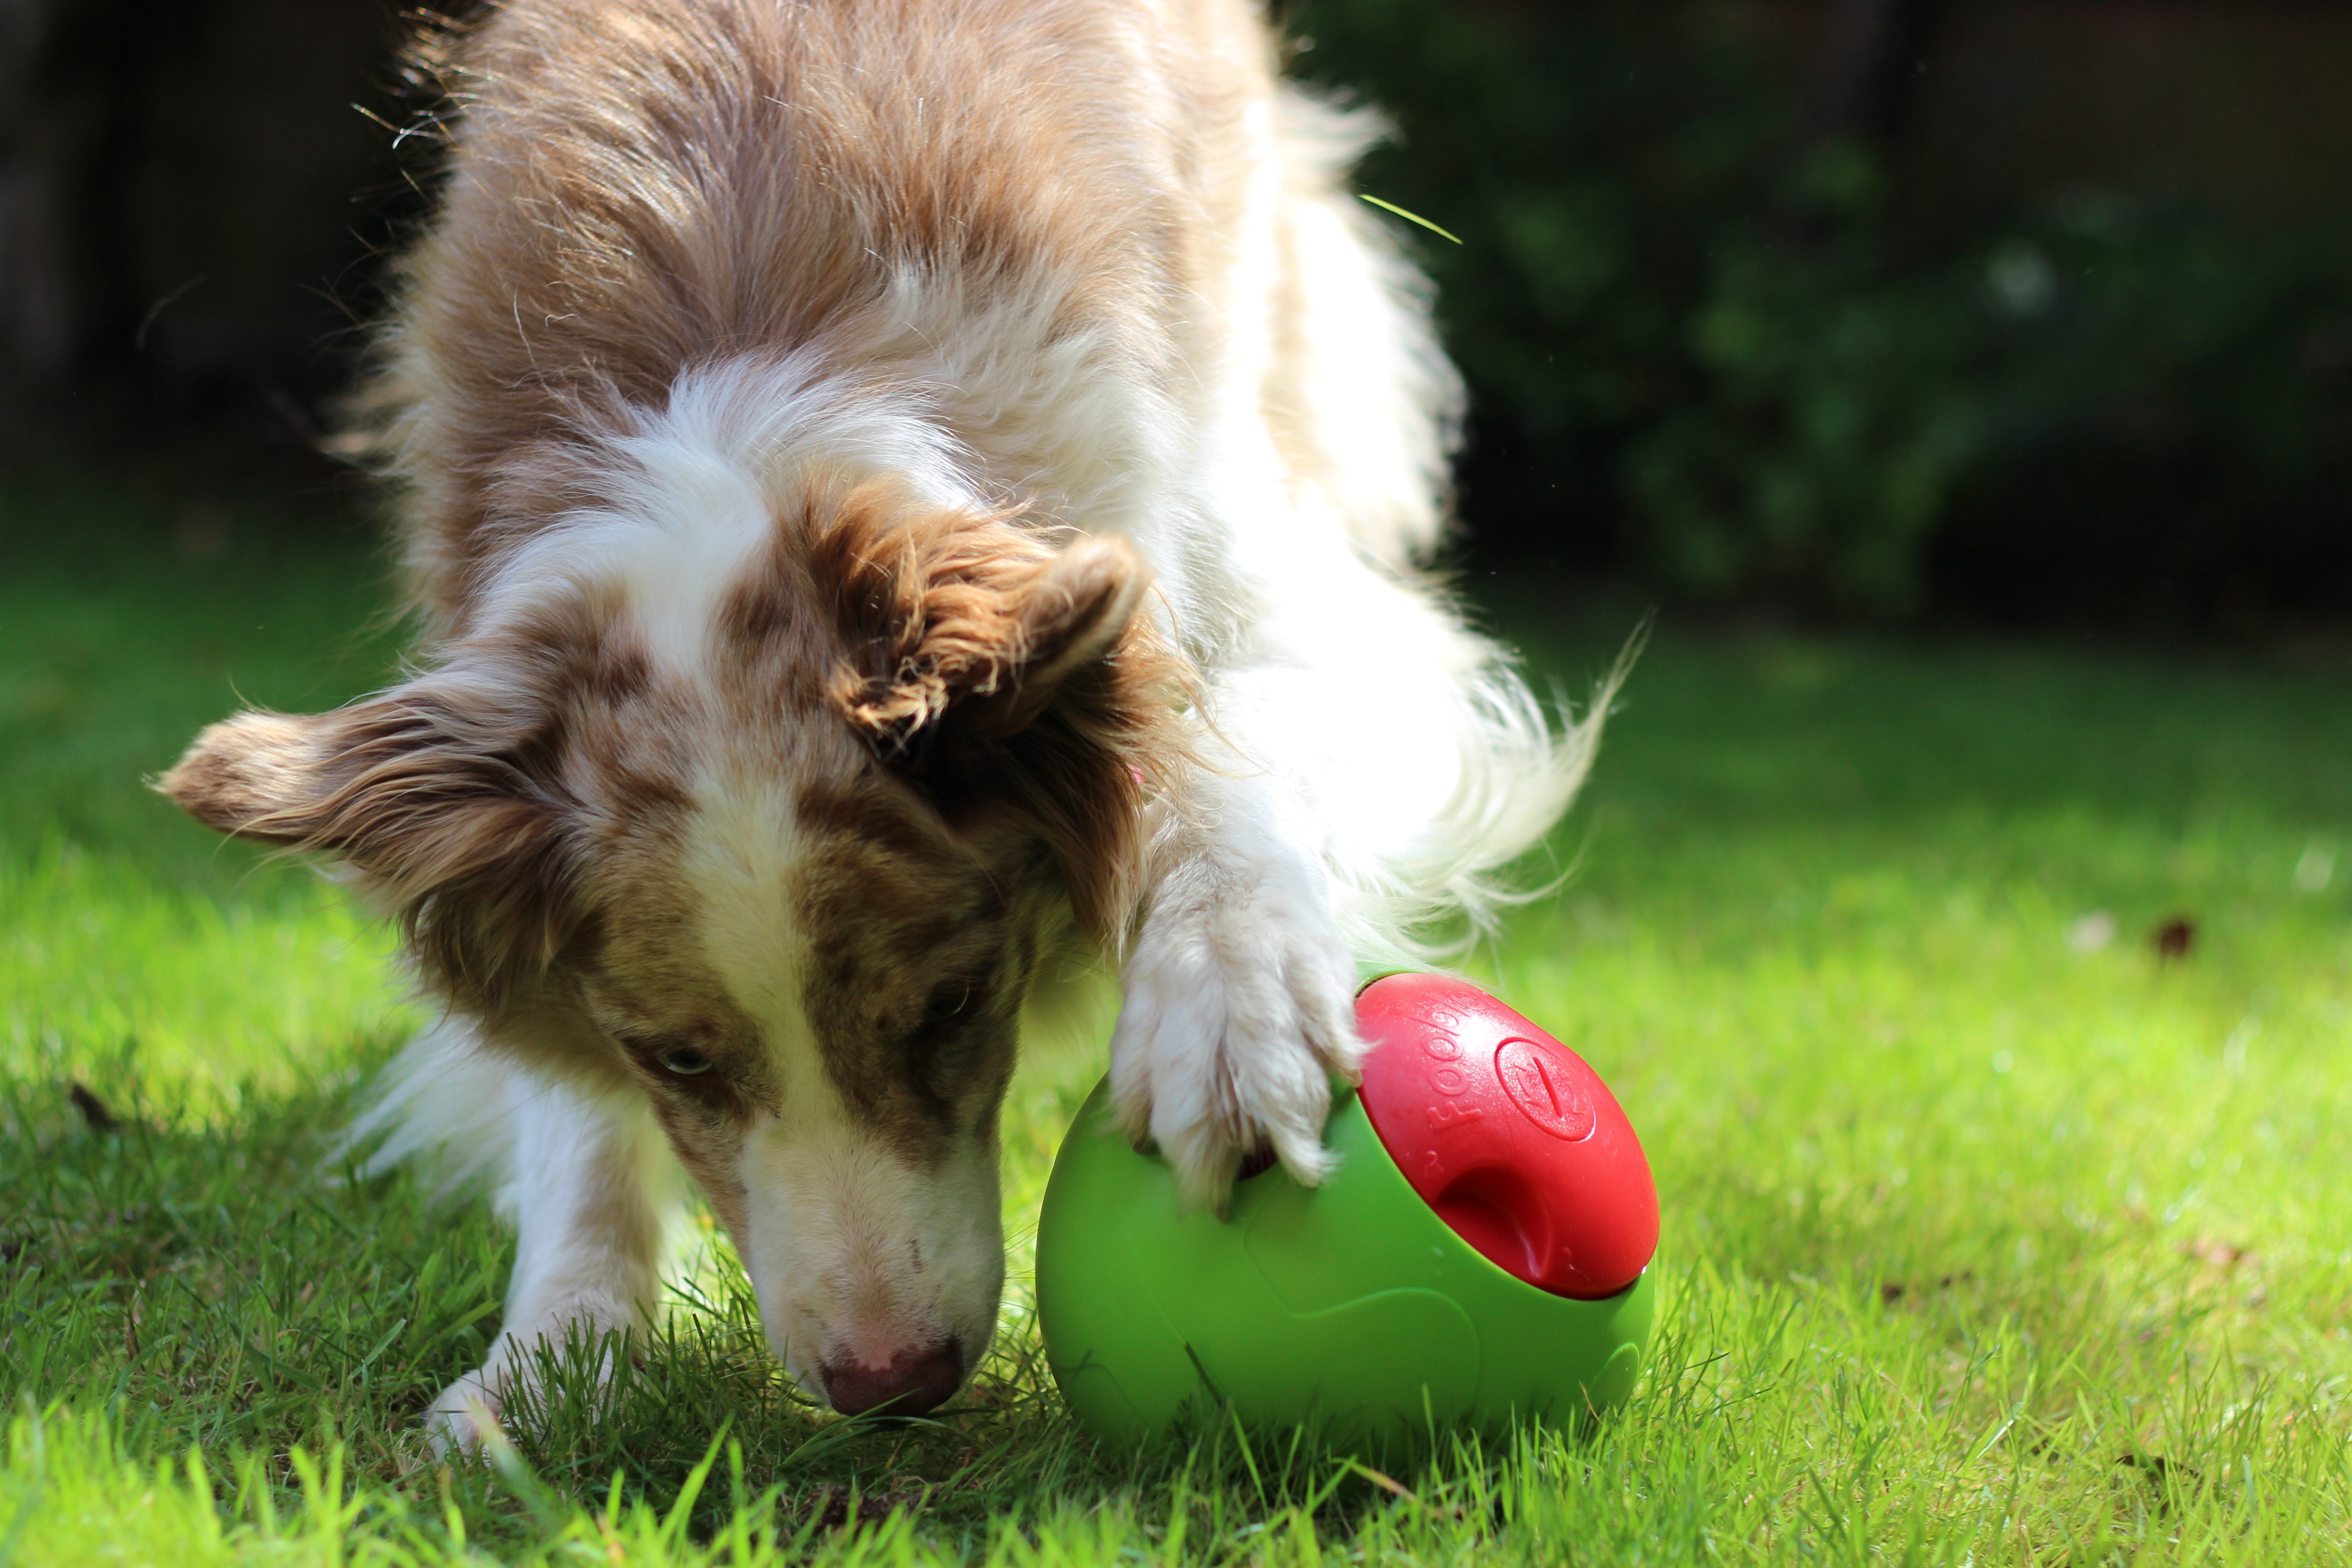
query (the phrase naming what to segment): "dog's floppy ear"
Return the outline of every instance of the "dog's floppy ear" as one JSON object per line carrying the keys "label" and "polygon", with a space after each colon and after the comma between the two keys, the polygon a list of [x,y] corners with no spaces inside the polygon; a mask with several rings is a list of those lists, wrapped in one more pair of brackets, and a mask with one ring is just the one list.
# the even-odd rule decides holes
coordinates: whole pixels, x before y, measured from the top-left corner
{"label": "dog's floppy ear", "polygon": [[1010,518],[950,510],[895,515],[868,489],[852,493],[820,546],[818,567],[841,605],[852,658],[834,682],[836,703],[854,726],[887,752],[902,752],[941,735],[1003,742],[1038,722],[1074,677],[1117,656],[1146,630],[1136,624],[1150,575],[1138,551],[1122,537],[1081,538],[1059,552]]}
{"label": "dog's floppy ear", "polygon": [[1078,540],[1003,588],[997,612],[1006,625],[1006,642],[994,660],[976,658],[971,668],[975,678],[955,693],[947,709],[946,723],[958,735],[1002,740],[1027,730],[1045,713],[1073,677],[1114,658],[1131,637],[1150,577],[1136,548],[1122,537]]}
{"label": "dog's floppy ear", "polygon": [[353,869],[361,888],[396,916],[427,976],[458,1001],[491,1007],[547,968],[575,931],[568,815],[562,805],[519,767],[510,754],[522,737],[471,702],[458,684],[427,677],[341,710],[312,717],[251,711],[209,727],[156,787],[198,820],[235,837],[334,856]]}
{"label": "dog's floppy ear", "polygon": [[1013,518],[949,510],[908,515],[871,491],[853,492],[819,543],[815,571],[840,607],[849,658],[834,681],[835,705],[881,756],[929,793],[950,815],[978,802],[1018,810],[1056,851],[1076,914],[1097,935],[1110,936],[1124,924],[1140,874],[1142,801],[1151,780],[1171,777],[1183,751],[1175,717],[1185,669],[1142,612],[1150,575],[1139,552],[1123,537],[1079,537],[1059,550]]}

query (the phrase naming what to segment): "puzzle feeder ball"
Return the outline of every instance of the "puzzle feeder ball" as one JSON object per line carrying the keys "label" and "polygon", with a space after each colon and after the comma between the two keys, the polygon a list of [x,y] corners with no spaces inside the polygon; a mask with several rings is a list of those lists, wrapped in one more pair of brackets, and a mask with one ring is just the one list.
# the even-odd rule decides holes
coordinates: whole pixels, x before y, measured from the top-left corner
{"label": "puzzle feeder ball", "polygon": [[1325,1131],[1338,1168],[1312,1190],[1276,1168],[1237,1183],[1227,1219],[1181,1205],[1166,1162],[1135,1150],[1108,1123],[1108,1081],[1097,1087],[1065,1139],[1045,1196],[1038,1241],[1036,1293],[1048,1363],[1071,1409],[1097,1437],[1129,1447],[1178,1431],[1188,1415],[1231,1407],[1246,1424],[1316,1426],[1339,1448],[1380,1452],[1457,1423],[1490,1432],[1611,1408],[1629,1394],[1653,1322],[1654,1293],[1644,1274],[1658,1236],[1655,1190],[1641,1145],[1613,1096],[1582,1059],[1495,998],[1463,982],[1426,973],[1379,978],[1358,995],[1359,1026],[1370,1045],[1360,1090],[1340,1095]]}

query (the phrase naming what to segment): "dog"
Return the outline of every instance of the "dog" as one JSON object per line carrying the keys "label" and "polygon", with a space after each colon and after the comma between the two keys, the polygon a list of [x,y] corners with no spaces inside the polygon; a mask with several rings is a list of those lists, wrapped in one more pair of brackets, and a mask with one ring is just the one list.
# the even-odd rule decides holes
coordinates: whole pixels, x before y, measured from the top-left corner
{"label": "dog", "polygon": [[243,712],[206,730],[159,787],[220,832],[320,856],[400,929],[406,963],[442,1018],[406,1051],[370,1122],[392,1159],[437,1147],[497,1181],[520,1244],[501,1332],[427,1415],[439,1441],[465,1445],[537,1377],[541,1344],[643,1326],[689,1176],[742,1258],[772,1348],[807,1394],[840,1412],[921,1413],[953,1396],[991,1342],[1003,1277],[996,1133],[1026,993],[1057,942],[1088,942],[1121,979],[1109,1065],[1118,1126],[1170,1160],[1188,1201],[1216,1205],[1254,1151],[1314,1184],[1333,1082],[1356,1076],[1358,965],[1414,961],[1430,931],[1492,910],[1500,870],[1549,830],[1584,776],[1599,723],[1554,713],[1423,571],[1441,538],[1462,390],[1433,337],[1427,286],[1343,178],[1376,124],[1282,81],[1278,38],[1248,0],[509,0],[426,39],[446,149],[436,214],[403,258],[360,420],[392,486],[420,644],[406,679],[331,713]]}

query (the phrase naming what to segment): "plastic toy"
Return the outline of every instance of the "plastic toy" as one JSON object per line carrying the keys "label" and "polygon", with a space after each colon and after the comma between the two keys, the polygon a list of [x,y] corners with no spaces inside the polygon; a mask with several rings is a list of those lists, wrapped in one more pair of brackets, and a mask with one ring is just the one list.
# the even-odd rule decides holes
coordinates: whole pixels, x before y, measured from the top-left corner
{"label": "plastic toy", "polygon": [[1338,1448],[1380,1453],[1457,1422],[1491,1431],[1609,1408],[1629,1393],[1654,1319],[1653,1291],[1644,1276],[1658,1235],[1655,1190],[1639,1142],[1612,1095],[1581,1059],[1496,999],[1463,982],[1423,973],[1379,978],[1358,995],[1359,1024],[1372,1045],[1360,1089],[1339,1099],[1325,1134],[1340,1164],[1319,1188],[1304,1188],[1276,1168],[1237,1183],[1228,1219],[1178,1205],[1171,1171],[1107,1125],[1108,1082],[1096,1088],[1066,1137],[1047,1185],[1037,1243],[1037,1298],[1048,1363],[1070,1406],[1097,1436],[1129,1445],[1167,1434],[1226,1405],[1256,1426],[1310,1425]]}

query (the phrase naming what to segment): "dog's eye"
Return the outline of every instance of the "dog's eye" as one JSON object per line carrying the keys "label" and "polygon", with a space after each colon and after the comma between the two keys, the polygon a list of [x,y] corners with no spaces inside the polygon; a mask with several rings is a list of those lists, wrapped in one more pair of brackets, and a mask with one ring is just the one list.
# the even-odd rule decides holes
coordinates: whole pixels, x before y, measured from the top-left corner
{"label": "dog's eye", "polygon": [[665,1070],[676,1076],[690,1077],[709,1072],[715,1065],[706,1054],[693,1047],[681,1046],[665,1048],[657,1053],[656,1059]]}
{"label": "dog's eye", "polygon": [[970,1001],[971,988],[960,984],[950,984],[940,987],[931,994],[926,1004],[922,1020],[925,1026],[937,1026],[961,1014]]}

